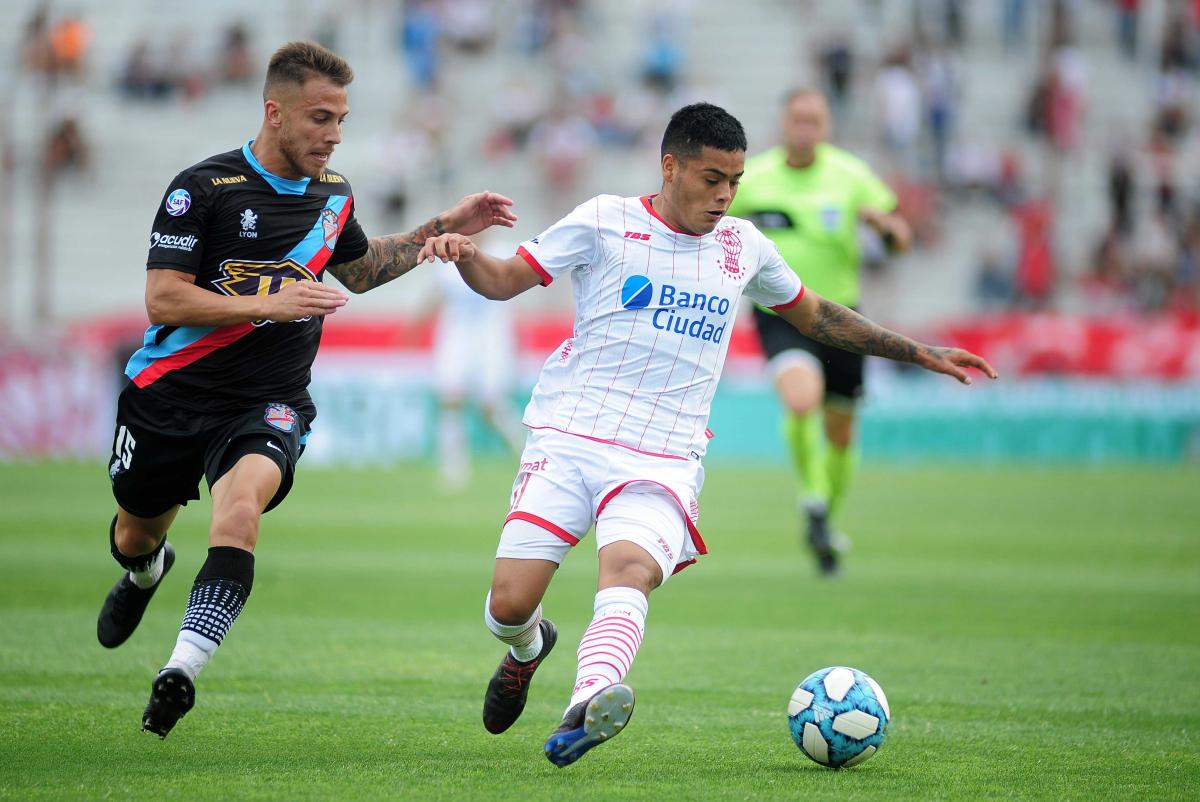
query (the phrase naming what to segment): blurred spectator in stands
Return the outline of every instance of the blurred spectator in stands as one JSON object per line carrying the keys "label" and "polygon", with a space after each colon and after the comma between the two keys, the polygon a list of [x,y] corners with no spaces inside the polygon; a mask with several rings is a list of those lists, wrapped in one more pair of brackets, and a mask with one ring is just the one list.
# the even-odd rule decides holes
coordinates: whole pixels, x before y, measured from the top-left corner
{"label": "blurred spectator in stands", "polygon": [[493,45],[496,35],[496,26],[495,9],[491,0],[442,0],[440,15],[445,39],[450,46],[460,52],[468,54],[481,54]]}
{"label": "blurred spectator in stands", "polygon": [[1133,201],[1135,189],[1134,163],[1133,156],[1128,147],[1123,144],[1115,147],[1109,159],[1108,176],[1108,192],[1111,233],[1116,236],[1127,237],[1133,232]]}
{"label": "blurred spectator in stands", "polygon": [[1003,39],[1006,51],[1012,52],[1024,49],[1026,36],[1026,21],[1028,5],[1027,0],[1002,0],[1001,11],[1001,24]]}
{"label": "blurred spectator in stands", "polygon": [[641,80],[646,87],[663,95],[667,95],[674,91],[678,83],[684,57],[678,32],[683,27],[675,16],[667,12],[659,11],[652,15],[648,28],[648,38],[641,57]]}
{"label": "blurred spectator in stands", "polygon": [[201,59],[193,44],[193,28],[184,28],[176,33],[164,54],[165,69],[171,80],[178,97],[185,101],[194,101],[203,95],[209,88],[212,78],[213,70],[208,59]]}
{"label": "blurred spectator in stands", "polygon": [[921,114],[921,99],[919,87],[911,67],[911,59],[908,45],[896,48],[886,60],[876,79],[876,95],[884,143],[888,153],[891,170],[911,175],[915,174],[915,143],[920,132]]}
{"label": "blurred spectator in stands", "polygon": [[530,133],[544,112],[546,103],[540,91],[527,75],[509,75],[505,84],[496,92],[492,94],[489,109],[494,126],[484,142],[484,151],[487,156],[495,158],[507,155],[515,150],[521,150],[526,146]]}
{"label": "blurred spectator in stands", "polygon": [[854,71],[854,57],[851,42],[846,35],[839,35],[828,41],[820,50],[818,57],[818,67],[821,75],[823,88],[829,100],[834,120],[833,130],[836,132],[840,126],[845,123],[849,107]]}
{"label": "blurred spectator in stands", "polygon": [[1141,5],[1141,0],[1114,0],[1117,40],[1121,51],[1127,60],[1132,61],[1136,60],[1138,47],[1139,21]]}
{"label": "blurred spectator in stands", "polygon": [[433,183],[429,168],[434,162],[435,144],[429,130],[411,121],[416,115],[405,110],[398,113],[391,128],[382,135],[378,147],[379,183],[382,192],[381,203],[382,209],[390,217],[388,225],[394,228],[404,227],[404,216],[415,191],[425,183]]}
{"label": "blurred spectator in stands", "polygon": [[161,100],[170,97],[176,89],[175,80],[168,52],[163,48],[155,48],[145,36],[132,40],[118,79],[118,85],[123,94],[134,100]]}
{"label": "blurred spectator in stands", "polygon": [[1178,242],[1173,231],[1169,217],[1160,208],[1143,220],[1136,230],[1133,243],[1133,269],[1134,291],[1139,307],[1150,312],[1163,310],[1170,300],[1173,280],[1181,255]]}
{"label": "blurred spectator in stands", "polygon": [[249,43],[249,33],[244,25],[239,22],[230,25],[224,30],[217,56],[216,78],[219,83],[229,85],[246,85],[257,78],[256,60],[251,51]]}
{"label": "blurred spectator in stands", "polygon": [[965,0],[914,0],[912,7],[913,15],[913,31],[919,43],[936,42],[954,48],[962,47],[966,39],[966,8]]}
{"label": "blurred spectator in stands", "polygon": [[382,207],[399,229],[408,224],[404,218],[410,200],[419,195],[436,197],[447,192],[450,179],[451,162],[445,136],[449,114],[442,96],[434,93],[414,97],[401,103],[390,128],[378,140],[379,185],[382,189]]}
{"label": "blurred spectator in stands", "polygon": [[1193,207],[1183,234],[1183,249],[1178,263],[1176,279],[1177,289],[1171,305],[1181,311],[1195,312],[1200,311],[1200,208]]}
{"label": "blurred spectator in stands", "polygon": [[1195,89],[1195,73],[1198,65],[1195,27],[1185,9],[1177,8],[1168,17],[1160,49],[1159,63],[1155,81],[1154,95],[1158,124],[1162,134],[1172,140],[1179,140],[1186,131],[1190,122],[1190,107]]}
{"label": "blurred spectator in stands", "polygon": [[1168,119],[1160,115],[1152,124],[1147,151],[1154,183],[1153,190],[1157,202],[1156,213],[1163,214],[1173,218],[1176,211],[1175,200],[1178,194],[1176,190],[1177,170],[1177,145],[1175,139],[1171,134],[1171,125]]}
{"label": "blurred spectator in stands", "polygon": [[51,179],[58,178],[68,173],[77,173],[86,171],[90,165],[89,147],[83,135],[79,121],[73,116],[67,116],[57,122],[50,130],[46,138],[43,149],[43,166],[44,174]]}
{"label": "blurred spectator in stands", "polygon": [[1083,304],[1082,313],[1088,316],[1100,317],[1113,315],[1136,308],[1130,289],[1127,273],[1126,239],[1111,227],[1105,232],[1090,260],[1090,268],[1082,279],[1080,287]]}
{"label": "blurred spectator in stands", "polygon": [[921,85],[926,119],[928,127],[932,168],[932,176],[937,183],[943,183],[946,177],[946,159],[958,114],[959,102],[959,84],[958,79],[959,67],[956,57],[944,47],[934,45],[920,58]]}
{"label": "blurred spectator in stands", "polygon": [[35,7],[25,26],[19,58],[21,67],[26,71],[53,79],[64,77],[79,79],[83,78],[86,65],[86,59],[91,39],[91,29],[79,14],[71,13],[55,18],[51,16],[48,4],[41,4]]}
{"label": "blurred spectator in stands", "polygon": [[603,146],[634,147],[647,130],[655,107],[661,103],[661,98],[646,89],[631,86],[614,92],[599,92],[589,97],[587,105],[587,117],[594,131],[598,144]]}
{"label": "blurred spectator in stands", "polygon": [[1052,50],[1076,44],[1076,29],[1075,20],[1077,12],[1078,0],[1050,0],[1050,20],[1048,46]]}
{"label": "blurred spectator in stands", "polygon": [[549,68],[559,90],[574,100],[580,100],[596,89],[600,81],[596,71],[599,60],[593,55],[592,48],[596,42],[596,37],[584,35],[582,24],[573,14],[561,13],[556,17],[559,21],[549,51]]}
{"label": "blurred spectator in stands", "polygon": [[1024,202],[1014,207],[1011,212],[1018,229],[1018,250],[1015,273],[1015,298],[1023,308],[1038,310],[1043,309],[1050,305],[1056,281],[1056,261],[1053,240],[1053,226],[1054,216],[1051,204],[1046,197],[1037,197]]}
{"label": "blurred spectator in stands", "polygon": [[552,214],[560,214],[574,203],[572,199],[578,192],[577,185],[586,168],[595,146],[596,135],[585,117],[578,113],[567,98],[561,97],[552,103],[548,116],[534,127],[530,135],[530,144],[536,157],[546,195],[547,211]]}
{"label": "blurred spectator in stands", "polygon": [[998,238],[992,238],[980,252],[975,282],[974,293],[976,301],[983,312],[1006,311],[1013,304],[1013,280],[1014,268],[1012,254],[1003,246]]}
{"label": "blurred spectator in stands", "polygon": [[51,41],[49,13],[47,5],[36,6],[27,22],[21,39],[22,43],[20,62],[25,71],[35,74],[52,75],[56,69],[54,50]]}
{"label": "blurred spectator in stands", "polygon": [[440,64],[440,42],[442,34],[440,21],[431,0],[416,0],[405,5],[401,29],[401,45],[406,65],[414,83],[420,91],[429,91],[435,89],[439,78]]}
{"label": "blurred spectator in stands", "polygon": [[79,79],[83,77],[86,64],[86,58],[91,39],[91,28],[78,13],[68,13],[55,21],[50,30],[50,41],[53,54],[55,73]]}
{"label": "blurred spectator in stands", "polygon": [[1073,153],[1080,143],[1084,106],[1084,95],[1086,87],[1086,69],[1080,52],[1076,48],[1063,46],[1049,53],[1027,102],[1025,116],[1027,130],[1033,135],[1042,139],[1059,155]]}

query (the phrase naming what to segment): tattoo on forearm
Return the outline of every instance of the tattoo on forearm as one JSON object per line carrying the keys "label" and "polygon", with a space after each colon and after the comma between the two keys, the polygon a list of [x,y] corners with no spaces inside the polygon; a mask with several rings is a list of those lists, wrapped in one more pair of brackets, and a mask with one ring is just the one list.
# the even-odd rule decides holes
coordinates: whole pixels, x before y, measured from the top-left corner
{"label": "tattoo on forearm", "polygon": [[417,265],[416,257],[428,238],[445,233],[441,217],[436,217],[409,233],[374,237],[369,240],[367,254],[354,261],[330,267],[330,272],[352,292],[361,293],[379,286],[406,273]]}
{"label": "tattoo on forearm", "polygon": [[900,361],[915,362],[924,346],[909,338],[881,327],[859,314],[841,305],[822,298],[818,304],[818,312],[809,333],[813,338],[851,352],[884,357]]}

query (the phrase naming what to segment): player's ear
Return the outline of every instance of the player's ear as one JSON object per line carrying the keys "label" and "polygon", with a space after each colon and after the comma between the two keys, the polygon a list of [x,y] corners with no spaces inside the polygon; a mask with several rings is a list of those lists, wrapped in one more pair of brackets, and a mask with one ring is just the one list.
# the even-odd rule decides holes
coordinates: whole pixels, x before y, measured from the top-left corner
{"label": "player's ear", "polygon": [[676,173],[679,167],[678,161],[674,155],[670,153],[666,153],[662,157],[661,165],[663,178],[665,182],[673,181]]}
{"label": "player's ear", "polygon": [[264,104],[266,121],[272,125],[278,127],[282,122],[283,111],[280,103],[273,99],[267,99]]}

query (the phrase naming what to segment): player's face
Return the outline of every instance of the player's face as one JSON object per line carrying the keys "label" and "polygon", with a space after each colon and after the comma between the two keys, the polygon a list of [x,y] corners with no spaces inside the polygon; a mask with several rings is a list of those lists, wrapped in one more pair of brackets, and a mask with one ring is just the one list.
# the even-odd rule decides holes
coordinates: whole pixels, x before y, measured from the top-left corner
{"label": "player's face", "polygon": [[825,140],[828,136],[829,114],[827,103],[821,95],[813,93],[804,93],[793,98],[783,112],[783,133],[786,146],[792,152],[799,155],[810,155],[817,144]]}
{"label": "player's face", "polygon": [[698,155],[681,161],[669,153],[663,157],[664,195],[674,218],[668,221],[687,233],[702,235],[713,231],[734,198],[744,169],[745,151],[727,151],[705,146]]}
{"label": "player's face", "polygon": [[[322,77],[312,77],[298,87],[290,88],[282,94],[277,102],[277,123],[280,154],[292,175],[283,176],[290,178],[319,178],[329,161],[336,146],[342,141],[341,127],[349,111],[346,88]],[[272,111],[268,108],[269,120]]]}

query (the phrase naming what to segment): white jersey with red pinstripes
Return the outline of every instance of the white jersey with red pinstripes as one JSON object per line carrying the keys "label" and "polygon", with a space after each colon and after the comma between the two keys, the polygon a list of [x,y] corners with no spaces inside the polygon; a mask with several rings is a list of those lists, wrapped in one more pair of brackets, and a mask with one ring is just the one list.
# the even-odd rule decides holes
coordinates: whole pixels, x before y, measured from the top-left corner
{"label": "white jersey with red pinstripes", "polygon": [[773,244],[747,220],[725,216],[712,233],[696,236],[676,231],[653,211],[651,196],[624,198],[604,194],[586,202],[537,237],[523,243],[518,252],[547,284],[570,271],[574,289],[576,317],[573,335],[546,360],[524,415],[524,424],[535,429],[553,429],[664,457],[699,458],[706,451],[708,414],[725,359],[741,295],[763,306],[782,308],[798,303],[804,290],[796,274],[784,261]]}

